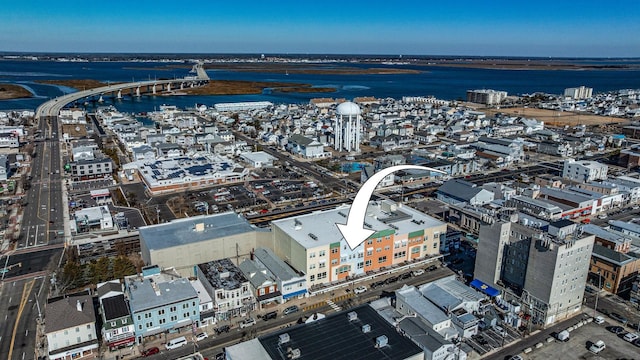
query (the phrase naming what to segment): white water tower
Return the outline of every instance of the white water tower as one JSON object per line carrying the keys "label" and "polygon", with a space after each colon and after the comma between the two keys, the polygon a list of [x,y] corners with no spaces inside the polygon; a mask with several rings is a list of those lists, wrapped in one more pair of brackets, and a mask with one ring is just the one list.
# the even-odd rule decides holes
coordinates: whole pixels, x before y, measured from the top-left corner
{"label": "white water tower", "polygon": [[344,102],[337,106],[336,111],[337,115],[334,140],[334,147],[337,151],[360,152],[361,122],[361,110],[358,105],[352,102]]}

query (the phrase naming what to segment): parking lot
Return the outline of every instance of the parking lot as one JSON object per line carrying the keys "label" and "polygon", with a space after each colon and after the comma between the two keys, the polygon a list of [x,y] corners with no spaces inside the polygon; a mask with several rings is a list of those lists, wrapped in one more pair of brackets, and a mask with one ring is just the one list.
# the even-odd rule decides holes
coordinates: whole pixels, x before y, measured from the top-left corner
{"label": "parking lot", "polygon": [[[640,348],[631,343],[623,340],[624,333],[620,334],[615,334],[608,329],[615,325],[609,318],[605,323],[599,325],[592,322],[571,331],[569,340],[565,342],[561,342],[551,338],[551,342],[545,339],[539,343],[543,344],[538,348],[533,347],[533,350],[528,354],[524,354],[517,344],[513,346],[518,351],[514,351],[513,354],[520,354],[524,360],[571,359],[639,359]],[[588,350],[592,343],[601,340],[605,342],[606,348],[599,354],[593,354]],[[576,317],[576,322],[581,318]]]}
{"label": "parking lot", "polygon": [[483,355],[495,349],[501,348],[515,341],[520,339],[520,335],[516,331],[516,330],[507,326],[501,325],[498,327],[487,329],[468,339],[465,342],[473,348],[478,354]]}

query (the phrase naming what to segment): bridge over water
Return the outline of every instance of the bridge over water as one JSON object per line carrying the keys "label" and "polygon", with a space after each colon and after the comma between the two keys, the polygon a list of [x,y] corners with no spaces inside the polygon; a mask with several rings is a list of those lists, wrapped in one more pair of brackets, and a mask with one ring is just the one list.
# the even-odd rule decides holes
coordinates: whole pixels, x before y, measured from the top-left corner
{"label": "bridge over water", "polygon": [[129,90],[133,96],[140,96],[144,93],[155,94],[163,92],[170,92],[174,90],[182,90],[186,88],[191,88],[204,85],[210,80],[201,63],[197,63],[192,70],[197,75],[176,79],[154,80],[143,81],[109,85],[97,88],[70,93],[50,100],[40,105],[36,111],[36,119],[51,116],[58,116],[60,110],[69,104],[81,99],[89,97],[111,94],[118,98],[123,97],[123,91]]}

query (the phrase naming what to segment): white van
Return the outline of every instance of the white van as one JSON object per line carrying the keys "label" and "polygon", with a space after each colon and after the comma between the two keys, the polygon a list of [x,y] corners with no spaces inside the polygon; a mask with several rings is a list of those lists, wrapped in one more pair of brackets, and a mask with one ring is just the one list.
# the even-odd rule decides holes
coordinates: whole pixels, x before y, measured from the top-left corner
{"label": "white van", "polygon": [[181,347],[187,344],[187,340],[184,336],[182,337],[176,338],[169,341],[166,345],[166,349],[169,350],[176,349]]}

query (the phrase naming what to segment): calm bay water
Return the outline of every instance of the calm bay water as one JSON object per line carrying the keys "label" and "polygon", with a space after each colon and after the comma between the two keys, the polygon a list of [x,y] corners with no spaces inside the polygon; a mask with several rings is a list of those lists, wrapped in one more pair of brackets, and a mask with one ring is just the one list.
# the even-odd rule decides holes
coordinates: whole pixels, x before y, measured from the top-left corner
{"label": "calm bay water", "polygon": [[[443,67],[426,67],[406,66],[407,68],[420,70],[420,74],[364,75],[283,74],[273,73],[239,72],[222,70],[208,70],[211,79],[230,80],[275,81],[303,83],[321,87],[334,86],[338,91],[331,93],[266,93],[255,95],[210,96],[147,96],[137,99],[126,99],[114,102],[118,109],[127,112],[140,112],[151,111],[163,104],[170,104],[185,108],[199,104],[212,105],[223,102],[258,101],[270,101],[274,103],[307,103],[309,99],[317,97],[352,98],[362,96],[389,97],[398,99],[404,96],[433,96],[443,99],[465,98],[467,89],[489,89],[504,90],[511,94],[521,94],[537,92],[560,94],[565,88],[583,85],[594,88],[595,93],[629,88],[640,89],[640,71],[636,70],[498,70]],[[65,79],[94,79],[102,81],[122,82],[160,78],[173,78],[188,75],[188,69],[166,69],[167,63],[143,62],[64,62],[42,61],[0,61],[0,83],[5,82],[23,85],[36,94],[35,98],[0,101],[0,109],[34,109],[46,100],[75,90],[70,88],[35,83],[36,80]],[[334,66],[381,67],[385,65],[345,64],[338,63]],[[401,65],[392,65],[395,69]]]}

